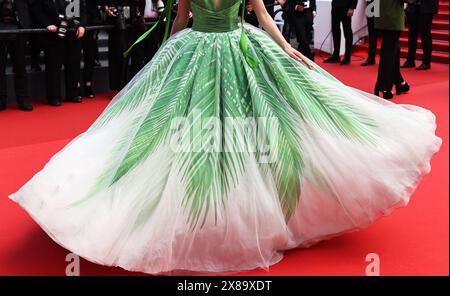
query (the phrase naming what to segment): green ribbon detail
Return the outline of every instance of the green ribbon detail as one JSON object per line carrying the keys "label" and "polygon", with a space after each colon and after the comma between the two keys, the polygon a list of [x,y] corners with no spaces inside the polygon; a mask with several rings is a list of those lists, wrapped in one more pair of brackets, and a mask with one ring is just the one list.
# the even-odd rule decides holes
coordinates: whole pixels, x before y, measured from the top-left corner
{"label": "green ribbon detail", "polygon": [[247,63],[252,69],[256,69],[257,68],[259,64],[258,60],[249,53],[248,42],[248,37],[245,31],[244,26],[244,20],[246,5],[246,0],[242,0],[241,15],[241,28],[240,47],[243,54]]}
{"label": "green ribbon detail", "polygon": [[171,19],[172,15],[173,7],[174,0],[168,0],[164,11],[160,16],[155,24],[137,39],[123,54],[123,57],[126,58],[128,57],[133,48],[143,41],[147,36],[151,34],[158,25],[166,18],[166,21],[164,35],[162,43],[166,42],[169,36],[170,32]]}

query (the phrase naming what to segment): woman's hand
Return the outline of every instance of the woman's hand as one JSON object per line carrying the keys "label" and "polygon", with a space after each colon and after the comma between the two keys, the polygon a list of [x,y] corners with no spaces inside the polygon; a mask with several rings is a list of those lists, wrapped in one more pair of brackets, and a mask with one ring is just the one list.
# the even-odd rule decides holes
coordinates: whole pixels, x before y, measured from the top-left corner
{"label": "woman's hand", "polygon": [[312,65],[310,64],[308,59],[302,54],[293,48],[292,47],[288,42],[283,48],[284,51],[291,57],[296,60],[300,62],[302,62],[309,68],[307,69],[312,69]]}
{"label": "woman's hand", "polygon": [[303,12],[305,9],[306,8],[302,5],[296,5],[295,8],[296,11]]}
{"label": "woman's hand", "polygon": [[49,25],[47,28],[48,31],[52,33],[56,33],[58,29],[55,25]]}
{"label": "woman's hand", "polygon": [[80,27],[77,28],[76,35],[77,39],[80,39],[84,37],[85,33],[85,28],[80,26]]}
{"label": "woman's hand", "polygon": [[348,8],[347,15],[348,17],[352,17],[354,14],[354,9],[350,8],[349,10]]}

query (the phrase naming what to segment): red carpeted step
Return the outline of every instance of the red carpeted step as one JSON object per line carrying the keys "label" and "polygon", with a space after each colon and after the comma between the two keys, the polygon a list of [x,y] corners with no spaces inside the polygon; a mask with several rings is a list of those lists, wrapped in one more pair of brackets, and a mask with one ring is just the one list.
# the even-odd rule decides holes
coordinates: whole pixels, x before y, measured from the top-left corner
{"label": "red carpeted step", "polygon": [[449,10],[449,3],[439,3],[439,11],[446,12],[450,11]]}
{"label": "red carpeted step", "polygon": [[449,39],[449,31],[447,30],[432,30],[432,36],[433,40],[446,40],[448,43]]}
{"label": "red carpeted step", "polygon": [[[431,60],[433,61],[431,62],[444,63],[448,64],[449,62],[449,56],[448,51],[446,54],[445,52],[433,51]],[[422,49],[417,49],[416,54],[416,58],[417,60],[421,60],[423,56],[423,52]],[[406,58],[408,50],[408,48],[401,48],[401,56],[402,58]]]}
{"label": "red carpeted step", "polygon": [[[434,50],[432,54],[432,62],[448,64],[450,59],[449,60],[449,56],[448,52],[443,52],[435,50]],[[355,46],[355,50],[359,50],[366,51],[368,50],[368,46],[367,44],[363,44],[361,45]],[[421,60],[423,55],[423,52],[421,48],[418,48],[416,54],[416,58],[417,60]],[[402,58],[406,58],[408,50],[407,46],[401,48],[401,56]],[[377,55],[381,54],[380,53],[380,49],[378,46],[377,51]]]}
{"label": "red carpeted step", "polygon": [[432,29],[435,30],[449,30],[449,23],[447,19],[447,21],[441,20],[433,20],[432,25]]}
{"label": "red carpeted step", "polygon": [[[432,39],[435,40],[449,41],[449,31],[447,30],[432,30]],[[401,37],[408,37],[408,28],[404,28],[406,29],[401,33]]]}
{"label": "red carpeted step", "polygon": [[[433,50],[443,52],[449,52],[449,42],[445,41],[442,41],[437,40],[433,41]],[[408,38],[406,37],[401,37],[400,40],[400,46],[403,48],[407,48],[408,46]],[[420,38],[418,40],[418,48],[422,48],[422,42]]]}
{"label": "red carpeted step", "polygon": [[447,20],[448,22],[449,18],[449,11],[439,10],[437,14],[435,15],[435,19],[443,20]]}

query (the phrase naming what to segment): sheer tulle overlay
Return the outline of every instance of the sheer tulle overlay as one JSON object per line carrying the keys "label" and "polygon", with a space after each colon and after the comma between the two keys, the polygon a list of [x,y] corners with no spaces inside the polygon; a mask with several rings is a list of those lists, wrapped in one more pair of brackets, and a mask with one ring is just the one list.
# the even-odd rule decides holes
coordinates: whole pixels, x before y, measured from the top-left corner
{"label": "sheer tulle overlay", "polygon": [[[51,159],[49,163],[11,198],[20,204],[55,241],[69,250],[93,262],[149,273],[162,273],[176,271],[222,272],[268,267],[281,259],[283,250],[298,247],[307,247],[321,240],[346,232],[363,228],[400,206],[405,206],[421,178],[430,171],[430,158],[440,148],[441,140],[435,136],[435,118],[431,112],[415,106],[396,105],[364,92],[345,86],[315,64],[311,70],[287,56],[266,33],[245,24],[250,54],[259,61],[257,67],[249,67],[240,48],[241,29],[223,33],[204,33],[187,29],[173,36],[159,51],[154,58],[116,97],[92,127]],[[263,123],[258,121],[254,126],[268,141],[274,153],[268,161],[258,152],[196,149],[177,151],[170,140],[177,132],[183,140],[192,134],[192,126],[209,118],[216,118],[222,127],[227,118],[270,118]],[[212,134],[222,144],[233,143],[237,138],[246,143],[251,142],[248,137],[222,128]],[[192,119],[181,129],[174,128],[174,119]],[[204,148],[202,137],[193,137],[192,143]]]}

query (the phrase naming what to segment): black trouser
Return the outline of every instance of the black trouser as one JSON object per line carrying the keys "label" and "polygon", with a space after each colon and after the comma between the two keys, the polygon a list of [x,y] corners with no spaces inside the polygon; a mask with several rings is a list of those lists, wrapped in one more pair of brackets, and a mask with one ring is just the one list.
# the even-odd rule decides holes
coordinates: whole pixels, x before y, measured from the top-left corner
{"label": "black trouser", "polygon": [[47,34],[44,41],[45,62],[46,68],[45,70],[47,95],[47,99],[52,100],[62,98],[61,85],[61,71],[63,64],[65,71],[65,91],[66,97],[74,97],[79,95],[79,90],[78,85],[80,81],[81,44],[81,40],[77,39],[73,32],[69,32],[64,39],[58,38],[56,34]]}
{"label": "black trouser", "polygon": [[423,56],[422,60],[424,64],[429,64],[431,60],[432,50],[432,42],[431,29],[433,17],[433,14],[424,14],[420,13],[420,7],[417,5],[409,5],[407,11],[407,19],[409,27],[408,38],[408,51],[407,60],[411,62],[415,62],[419,30],[421,36],[423,52]]}
{"label": "black trouser", "polygon": [[404,80],[401,74],[400,69],[400,47],[399,43],[400,31],[380,30],[379,29],[379,33],[382,39],[382,43],[380,55],[380,61],[377,80],[375,90],[385,91],[392,90],[392,86],[401,84]]}
{"label": "black trouser", "polygon": [[[314,38],[315,34],[314,25],[312,25],[309,32],[310,36],[310,44],[309,44],[311,55],[309,58],[314,61],[315,53],[314,48],[315,50],[315,45]],[[313,17],[314,19],[314,16]]]}
{"label": "black trouser", "polygon": [[[163,35],[164,25],[159,25],[153,30],[151,34],[138,45],[134,48],[130,56],[131,62],[130,75],[130,79],[140,71],[153,57],[158,50],[161,44]],[[131,33],[133,42],[135,40],[144,33],[137,30],[135,30]],[[158,21],[149,19],[145,22],[153,22]]]}
{"label": "black trouser", "polygon": [[312,33],[313,35],[313,14],[311,9],[307,9],[301,13],[296,13],[290,17],[290,23],[293,30],[295,31],[298,42],[299,43],[298,50],[307,57],[311,59],[313,58],[313,52],[311,49],[311,43],[313,38]]}
{"label": "black trouser", "polygon": [[369,38],[369,43],[368,58],[371,59],[375,59],[377,46],[378,34],[377,30],[375,30],[375,25],[374,27],[375,19],[374,17],[367,17],[368,30]]}
{"label": "black trouser", "polygon": [[129,75],[128,63],[128,59],[123,57],[123,53],[127,50],[132,29],[122,30],[115,28],[109,33],[108,46],[109,74],[110,90],[120,90],[126,85]]}
{"label": "black trouser", "polygon": [[351,52],[353,43],[353,34],[351,25],[351,21],[352,17],[347,16],[348,8],[332,6],[332,12],[331,10],[332,20],[332,27],[333,43],[334,47],[333,56],[338,58],[340,54],[341,32],[341,28],[340,24],[342,23],[344,32],[345,42],[345,58],[350,60],[351,56]]}
{"label": "black trouser", "polygon": [[26,60],[25,56],[26,48],[26,38],[22,35],[17,35],[8,40],[0,40],[0,103],[6,103],[7,95],[7,85],[6,72],[5,74],[8,52],[11,58],[14,74],[14,81],[16,98],[18,102],[23,102],[28,101],[30,96],[26,68]]}
{"label": "black trouser", "polygon": [[30,53],[31,67],[35,67],[40,65],[40,56],[42,49],[42,44],[41,42],[42,36],[37,34],[32,34],[29,39],[29,47]]}
{"label": "black trouser", "polygon": [[83,79],[85,83],[93,81],[93,76],[95,64],[96,57],[98,50],[98,45],[96,37],[97,32],[91,31],[87,31],[84,37],[82,42],[83,50],[83,58],[84,64]]}

